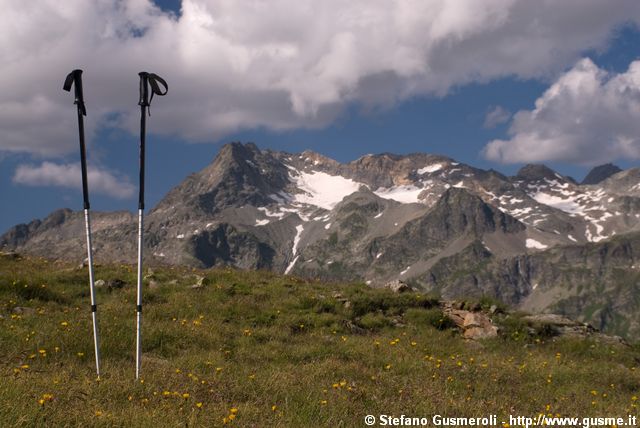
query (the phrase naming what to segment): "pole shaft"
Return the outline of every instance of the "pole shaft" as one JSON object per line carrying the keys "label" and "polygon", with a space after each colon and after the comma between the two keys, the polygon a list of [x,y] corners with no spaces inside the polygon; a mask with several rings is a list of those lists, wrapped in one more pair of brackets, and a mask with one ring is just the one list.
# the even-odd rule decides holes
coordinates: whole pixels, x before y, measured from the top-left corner
{"label": "pole shaft", "polygon": [[97,376],[100,377],[100,364],[99,341],[99,336],[97,314],[97,308],[95,296],[95,286],[93,266],[92,244],[91,235],[91,227],[89,209],[84,209],[86,238],[89,274],[90,296],[91,301],[92,319],[93,326],[94,346],[95,359]]}
{"label": "pole shaft", "polygon": [[141,333],[142,311],[142,288],[143,278],[142,274],[143,270],[142,264],[143,256],[143,209],[139,209],[138,214],[138,257],[137,280],[136,318],[136,379],[139,378],[141,366]]}
{"label": "pole shaft", "polygon": [[144,103],[141,107],[141,119],[140,126],[141,130],[140,137],[139,180],[139,199],[138,222],[138,256],[137,279],[136,325],[136,379],[140,377],[141,363],[141,355],[142,351],[141,347],[142,299],[142,288],[143,280],[142,276],[143,266],[143,226],[144,202],[145,157],[146,123],[146,106]]}

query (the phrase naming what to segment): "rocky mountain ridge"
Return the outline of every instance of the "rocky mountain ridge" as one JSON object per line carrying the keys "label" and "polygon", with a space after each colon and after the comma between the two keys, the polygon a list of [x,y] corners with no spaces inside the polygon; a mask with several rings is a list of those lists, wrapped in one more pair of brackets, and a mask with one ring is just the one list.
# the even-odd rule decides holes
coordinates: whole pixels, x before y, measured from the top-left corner
{"label": "rocky mountain ridge", "polygon": [[[526,165],[513,178],[465,165],[447,157],[420,153],[402,156],[391,154],[367,155],[349,163],[341,163],[311,151],[295,154],[258,149],[254,144],[232,143],[224,146],[212,164],[190,176],[168,193],[148,214],[145,227],[147,262],[205,267],[229,265],[244,269],[264,269],[332,280],[361,280],[375,286],[399,278],[417,288],[441,293],[445,298],[490,295],[515,306],[540,311],[552,310],[591,323],[598,328],[629,336],[640,334],[640,317],[629,314],[638,306],[640,223],[640,168],[616,172],[614,166],[597,167],[585,185],[541,165]],[[82,213],[61,209],[43,220],[16,226],[0,237],[0,248],[55,258],[83,259],[84,255]],[[135,261],[135,219],[130,213],[94,213],[94,242],[96,260],[127,262]]]}

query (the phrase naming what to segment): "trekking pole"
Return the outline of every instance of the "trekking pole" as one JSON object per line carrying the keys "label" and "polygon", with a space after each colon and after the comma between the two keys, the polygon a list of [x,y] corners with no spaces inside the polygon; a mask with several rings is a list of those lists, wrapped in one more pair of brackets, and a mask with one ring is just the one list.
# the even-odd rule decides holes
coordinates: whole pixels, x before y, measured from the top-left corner
{"label": "trekking pole", "polygon": [[98,378],[100,377],[100,362],[99,339],[97,316],[97,307],[95,299],[95,293],[93,263],[90,217],[89,211],[90,207],[88,192],[86,157],[83,116],[86,116],[86,110],[84,102],[82,82],[82,70],[76,69],[67,75],[63,87],[64,90],[69,92],[72,85],[75,85],[75,99],[74,103],[77,107],[77,112],[79,132],[81,167],[83,192],[85,225],[88,260],[91,309],[92,315],[95,356],[96,370]]}
{"label": "trekking pole", "polygon": [[[136,324],[136,379],[139,378],[141,366],[141,329],[142,307],[142,285],[143,233],[144,193],[145,160],[146,118],[147,112],[154,94],[161,96],[166,95],[168,88],[166,81],[155,74],[146,72],[140,72],[140,98],[138,104],[141,108],[140,137],[139,178],[139,195],[138,218],[138,257],[137,280]],[[149,99],[149,86],[151,86],[151,96]],[[165,90],[161,90],[159,85],[163,86]]]}

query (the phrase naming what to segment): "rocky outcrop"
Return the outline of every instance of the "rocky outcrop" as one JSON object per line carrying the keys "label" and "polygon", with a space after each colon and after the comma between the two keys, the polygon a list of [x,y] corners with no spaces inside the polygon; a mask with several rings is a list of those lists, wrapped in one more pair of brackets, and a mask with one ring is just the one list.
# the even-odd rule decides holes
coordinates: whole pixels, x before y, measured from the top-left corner
{"label": "rocky outcrop", "polygon": [[472,340],[479,340],[497,337],[499,329],[493,323],[487,314],[479,311],[475,312],[461,309],[455,309],[453,304],[445,301],[441,306],[445,315],[454,322],[457,327],[461,330],[464,338]]}

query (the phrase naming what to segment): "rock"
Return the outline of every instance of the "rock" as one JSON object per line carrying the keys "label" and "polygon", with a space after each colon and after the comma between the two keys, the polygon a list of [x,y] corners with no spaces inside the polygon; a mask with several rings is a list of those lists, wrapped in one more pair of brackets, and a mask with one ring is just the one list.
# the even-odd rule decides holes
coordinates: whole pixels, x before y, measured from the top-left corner
{"label": "rock", "polygon": [[609,345],[623,345],[627,346],[628,342],[621,337],[619,336],[611,336],[600,333],[596,333],[593,337],[598,341],[605,343]]}
{"label": "rock", "polygon": [[104,280],[100,279],[95,281],[94,286],[97,288],[101,288],[105,286],[106,284],[106,282]]}
{"label": "rock", "polygon": [[492,304],[489,310],[489,313],[494,314],[498,311],[498,309],[497,305],[494,304],[493,306]]}
{"label": "rock", "polygon": [[394,280],[387,283],[386,283],[384,287],[389,289],[395,293],[400,293],[404,292],[413,291],[413,289],[408,285],[404,282],[400,280]]}
{"label": "rock", "polygon": [[536,314],[532,315],[526,316],[522,318],[525,322],[531,323],[550,324],[556,326],[572,326],[582,324],[568,318],[555,314]]}
{"label": "rock", "polygon": [[80,264],[80,265],[77,267],[81,269],[87,267],[88,267],[88,258],[85,258]]}
{"label": "rock", "polygon": [[196,283],[191,286],[192,289],[200,289],[205,287],[209,283],[208,279],[202,276],[196,275]]}
{"label": "rock", "polygon": [[177,285],[178,281],[175,279],[172,280],[167,283],[170,285]]}
{"label": "rock", "polygon": [[487,317],[479,313],[469,312],[465,315],[463,322],[463,328],[467,329],[473,327],[482,327],[482,326],[486,318]]}
{"label": "rock", "polygon": [[404,328],[405,326],[405,325],[400,319],[396,318],[392,318],[391,321],[394,327],[399,328]]}
{"label": "rock", "polygon": [[367,330],[358,326],[351,321],[347,319],[344,323],[345,327],[353,334],[357,334],[361,335],[367,333]]}
{"label": "rock", "polygon": [[13,308],[12,313],[18,315],[31,315],[35,313],[35,309],[34,308],[26,307],[20,307],[18,306]]}
{"label": "rock", "polygon": [[452,309],[448,311],[444,311],[445,315],[447,315],[456,325],[458,327],[462,329],[464,328],[464,321],[468,312],[463,310],[456,309]]}
{"label": "rock", "polygon": [[107,287],[110,289],[119,289],[123,288],[126,284],[126,282],[120,279],[112,279],[107,282]]}
{"label": "rock", "polygon": [[472,327],[464,331],[463,336],[468,339],[477,340],[498,337],[498,328],[493,325],[486,325],[488,326],[476,327]]}
{"label": "rock", "polygon": [[158,282],[154,280],[150,280],[148,286],[150,290],[155,290],[159,288],[159,284]]}
{"label": "rock", "polygon": [[344,308],[347,309],[351,308],[352,305],[350,301],[349,300],[345,300],[343,304]]}
{"label": "rock", "polygon": [[488,316],[481,312],[473,312],[457,309],[447,309],[443,311],[459,328],[463,330],[463,336],[467,339],[476,340],[497,337],[499,329],[491,321]]}
{"label": "rock", "polygon": [[0,257],[10,259],[19,259],[20,257],[19,253],[11,251],[0,251]]}
{"label": "rock", "polygon": [[537,314],[523,317],[523,320],[527,322],[532,328],[534,332],[544,329],[545,330],[556,336],[590,336],[599,332],[594,327],[588,324],[575,321],[560,315],[554,314]]}

